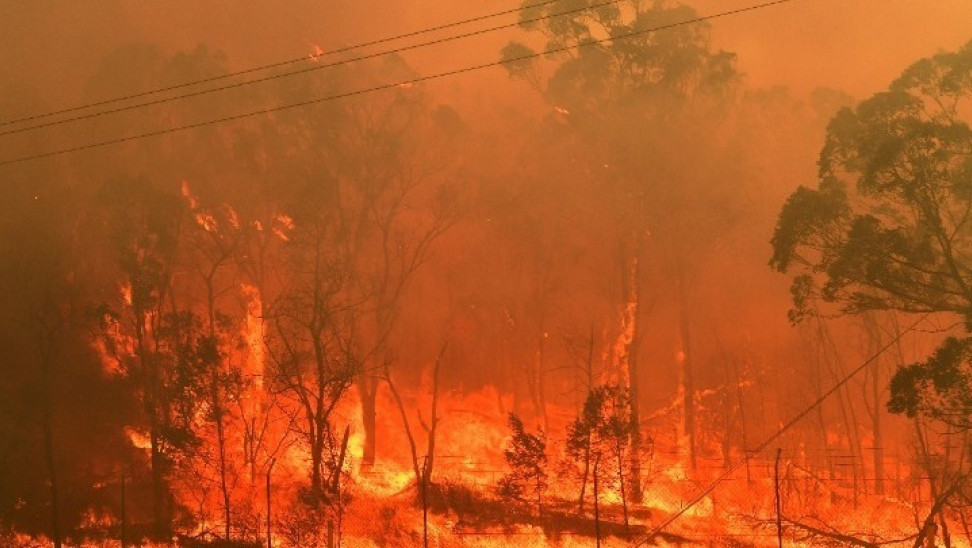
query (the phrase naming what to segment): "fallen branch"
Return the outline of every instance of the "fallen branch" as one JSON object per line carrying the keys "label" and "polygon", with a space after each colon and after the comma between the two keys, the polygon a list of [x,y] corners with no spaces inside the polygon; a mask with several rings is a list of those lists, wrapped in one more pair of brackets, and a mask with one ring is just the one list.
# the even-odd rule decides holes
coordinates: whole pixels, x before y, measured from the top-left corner
{"label": "fallen branch", "polygon": [[927,535],[927,533],[933,524],[936,517],[941,511],[949,499],[955,492],[960,490],[962,484],[962,480],[956,480],[949,489],[939,496],[931,508],[926,518],[922,524],[914,543],[913,548],[920,548]]}
{"label": "fallen branch", "polygon": [[824,537],[854,546],[858,546],[862,548],[878,548],[883,544],[862,539],[849,535],[833,531],[829,531],[787,518],[782,519],[789,526],[796,527],[814,535]]}

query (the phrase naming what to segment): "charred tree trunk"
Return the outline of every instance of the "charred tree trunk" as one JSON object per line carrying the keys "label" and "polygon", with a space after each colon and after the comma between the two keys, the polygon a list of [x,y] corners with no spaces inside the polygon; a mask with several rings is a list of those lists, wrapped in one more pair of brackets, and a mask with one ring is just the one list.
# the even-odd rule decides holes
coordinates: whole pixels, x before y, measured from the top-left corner
{"label": "charred tree trunk", "polygon": [[335,494],[338,498],[339,504],[342,504],[340,496],[340,484],[341,474],[344,468],[344,464],[347,456],[347,450],[350,437],[350,424],[345,429],[343,436],[339,455],[336,466],[334,468],[328,481],[330,492]]}
{"label": "charred tree trunk", "polygon": [[624,525],[626,534],[630,533],[628,510],[628,502],[626,497],[625,488],[623,453],[623,440],[616,440],[616,445],[615,449],[617,458],[617,473],[619,484],[620,497],[622,505]]}
{"label": "charred tree trunk", "polygon": [[314,437],[311,447],[313,453],[312,458],[315,465],[312,478],[312,485],[315,495],[320,496],[324,494],[323,476],[324,454],[329,438],[330,432],[329,413],[325,408],[325,396],[326,388],[331,381],[327,366],[327,351],[322,340],[321,327],[311,327],[313,339],[317,385],[316,392],[314,396],[314,406],[312,420]]}
{"label": "charred tree trunk", "polygon": [[169,511],[168,490],[165,471],[166,459],[163,450],[163,440],[162,436],[164,412],[161,400],[161,392],[159,371],[146,346],[144,313],[136,309],[136,342],[143,372],[146,377],[146,395],[144,396],[143,407],[149,422],[151,475],[152,479],[152,514],[155,534],[157,539],[165,539],[171,537],[171,520]]}
{"label": "charred tree trunk", "polygon": [[884,441],[883,428],[881,414],[882,409],[880,404],[882,387],[879,374],[875,371],[872,380],[872,396],[875,403],[872,417],[873,451],[873,463],[875,482],[874,490],[877,495],[885,495]]}
{"label": "charred tree trunk", "polygon": [[578,507],[579,515],[583,516],[584,512],[586,489],[590,477],[591,463],[590,438],[588,442],[585,448],[582,478],[578,503]]}
{"label": "charred tree trunk", "polygon": [[545,353],[546,333],[543,325],[541,323],[540,332],[538,339],[538,344],[536,370],[536,400],[535,404],[537,413],[537,419],[542,423],[545,430],[549,432],[549,425],[546,404],[545,381]]}
{"label": "charred tree trunk", "polygon": [[151,427],[150,436],[151,468],[152,482],[154,531],[157,539],[165,539],[171,536],[171,526],[169,513],[168,496],[164,470],[165,466],[165,458],[162,452],[162,442],[159,424],[155,423]]}
{"label": "charred tree trunk", "polygon": [[413,473],[416,480],[416,484],[420,489],[423,485],[423,472],[425,465],[419,465],[419,460],[415,438],[412,432],[405,405],[390,375],[386,377],[386,381],[401,416],[403,426],[409,446],[413,469]]}
{"label": "charred tree trunk", "polygon": [[51,531],[53,544],[55,548],[61,548],[62,544],[60,525],[59,487],[55,461],[55,452],[52,415],[49,404],[44,413],[44,434],[45,462],[50,483],[51,511]]}
{"label": "charred tree trunk", "polygon": [[921,524],[912,548],[922,548],[926,546],[935,546],[935,536],[937,532],[935,521],[939,516],[951,496],[961,488],[961,482],[956,482],[949,488],[940,495],[935,495],[933,499],[934,501],[925,520]]}
{"label": "charred tree trunk", "polygon": [[43,413],[42,422],[44,449],[44,459],[50,485],[51,511],[51,534],[54,548],[62,548],[62,536],[60,526],[60,513],[59,486],[55,454],[53,407],[51,368],[53,357],[53,333],[44,327],[45,344],[42,345],[41,382]]}
{"label": "charred tree trunk", "polygon": [[[863,451],[859,433],[857,428],[859,423],[856,416],[849,388],[845,385],[836,394],[836,400],[848,442],[848,448],[852,454],[852,473],[857,474],[858,462],[863,463]],[[818,321],[818,328],[822,343],[831,351],[832,360],[827,360],[833,380],[832,382],[837,382],[846,375],[845,367],[837,346],[831,335],[829,330],[823,321]]]}
{"label": "charred tree trunk", "polygon": [[221,358],[219,353],[216,323],[216,312],[214,282],[215,275],[220,263],[218,262],[213,265],[206,278],[209,331],[210,344],[212,344],[211,385],[211,406],[217,434],[218,469],[224,514],[224,540],[229,541],[231,534],[231,504],[227,476],[226,439],[224,424],[224,407],[220,392],[220,386],[221,382],[220,373]]}
{"label": "charred tree trunk", "polygon": [[223,421],[223,410],[220,396],[218,372],[214,369],[212,382],[213,384],[212,393],[214,420],[216,424],[219,474],[220,478],[220,487],[222,498],[224,513],[224,539],[229,542],[231,531],[231,507],[230,496],[227,478],[226,439]]}
{"label": "charred tree trunk", "polygon": [[[880,359],[869,371],[870,375],[870,409],[873,444],[873,454],[874,492],[879,495],[885,495],[884,444],[882,417],[883,406],[881,401],[882,391],[881,363]],[[868,337],[868,355],[874,355],[882,347],[879,329],[873,316],[866,314],[863,318]]]}
{"label": "charred tree trunk", "polygon": [[629,493],[630,501],[641,502],[643,498],[641,482],[641,447],[640,392],[638,356],[641,339],[641,328],[640,321],[642,313],[640,283],[642,275],[642,264],[641,257],[642,239],[640,235],[633,235],[630,248],[626,251],[623,261],[622,292],[624,303],[621,321],[621,331],[616,351],[620,365],[628,377],[628,385],[630,396],[630,407],[632,426],[630,434],[631,455],[630,462]]}
{"label": "charred tree trunk", "polygon": [[735,361],[731,362],[734,375],[736,400],[737,409],[739,414],[740,431],[744,461],[746,472],[747,485],[752,482],[750,462],[747,454],[749,450],[747,429],[748,425],[747,419],[745,411],[746,407],[744,402],[743,393],[742,377]]}
{"label": "charred tree trunk", "polygon": [[[589,432],[584,448],[583,471],[579,497],[578,498],[578,512],[581,517],[584,513],[586,488],[590,478],[591,464],[591,445],[592,441]],[[587,358],[586,359],[586,381],[587,385],[586,393],[589,395],[594,386],[594,327],[592,323],[590,330]],[[577,412],[579,417],[584,404],[579,402]]]}
{"label": "charred tree trunk", "polygon": [[311,446],[311,475],[310,479],[312,492],[317,496],[323,493],[323,477],[322,473],[323,463],[323,444],[321,441],[322,437],[315,434],[313,442]]}
{"label": "charred tree trunk", "polygon": [[679,265],[677,284],[678,288],[679,328],[681,343],[680,366],[681,387],[683,412],[683,433],[690,469],[695,472],[697,466],[696,447],[695,392],[694,373],[693,369],[689,309],[685,276]]}
{"label": "charred tree trunk", "polygon": [[361,402],[361,412],[364,435],[364,444],[361,465],[363,469],[370,469],[374,465],[376,457],[377,427],[376,415],[377,411],[377,396],[378,380],[375,376],[362,372],[359,376],[358,384]]}
{"label": "charred tree trunk", "polygon": [[630,459],[629,496],[631,501],[639,503],[643,500],[641,455],[642,451],[642,441],[639,395],[639,377],[637,359],[637,355],[641,339],[640,331],[636,328],[631,347],[631,355],[629,361],[630,407],[632,426],[630,434]]}
{"label": "charred tree trunk", "polygon": [[436,431],[438,424],[438,390],[440,366],[446,347],[444,344],[442,350],[434,365],[433,376],[431,411],[430,410],[431,417],[429,423],[425,423],[422,419],[421,414],[419,414],[419,420],[427,436],[426,456],[422,472],[424,481],[427,482],[431,476],[433,469],[435,459]]}
{"label": "charred tree trunk", "polygon": [[601,544],[600,525],[600,516],[598,474],[598,470],[600,462],[600,454],[597,454],[593,466],[593,497],[595,529],[596,542],[596,546],[600,548]]}
{"label": "charred tree trunk", "polygon": [[417,486],[422,487],[430,479],[434,463],[435,437],[438,420],[437,408],[438,398],[438,382],[441,363],[448,345],[448,340],[443,345],[433,366],[432,379],[432,389],[431,418],[429,423],[425,423],[419,411],[418,419],[427,436],[426,453],[420,465],[416,440],[410,424],[404,402],[400,395],[387,370],[385,379],[401,416],[404,430],[408,441],[412,460],[413,470]]}

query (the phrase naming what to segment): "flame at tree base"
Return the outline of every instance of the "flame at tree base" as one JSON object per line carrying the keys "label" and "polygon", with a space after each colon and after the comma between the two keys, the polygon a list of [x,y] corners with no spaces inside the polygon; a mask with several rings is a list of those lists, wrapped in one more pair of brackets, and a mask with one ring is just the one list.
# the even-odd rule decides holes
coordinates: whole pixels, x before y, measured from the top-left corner
{"label": "flame at tree base", "polygon": [[[708,460],[700,456],[699,472],[689,473],[676,439],[654,438],[650,454],[643,455],[644,501],[624,503],[609,475],[602,477],[595,505],[592,483],[586,485],[583,511],[579,505],[580,482],[563,471],[564,448],[554,436],[547,447],[550,479],[540,501],[525,495],[522,499],[503,498],[496,485],[510,469],[504,456],[510,435],[494,389],[442,396],[434,472],[426,484],[417,480],[407,453],[390,450],[408,443],[394,418],[392,397],[383,393],[379,397],[379,416],[390,421],[380,425],[382,451],[373,466],[361,466],[364,442],[358,398],[352,390],[332,416],[336,427],[349,426],[347,453],[339,483],[340,495],[312,505],[307,502],[307,451],[298,443],[286,444],[277,456],[269,477],[272,546],[281,547],[328,546],[367,547],[422,546],[427,535],[429,547],[506,546],[569,547],[591,546],[620,547],[644,538],[660,523],[684,509],[684,505],[725,470],[713,450]],[[879,495],[851,478],[814,473],[798,453],[782,464],[780,491],[783,501],[783,533],[787,546],[839,545],[839,536],[877,544],[909,546],[915,532],[915,517],[929,510],[928,484],[905,479],[887,487],[895,496]],[[749,464],[749,480],[740,468],[651,542],[658,546],[776,546],[775,481],[772,462],[757,456]],[[221,505],[211,480],[197,469],[198,482],[173,481],[175,496],[192,521],[178,527],[173,543],[150,543],[138,538],[148,528],[130,513],[126,525],[129,546],[218,546],[222,536]],[[243,546],[266,546],[267,531],[267,471],[264,466],[256,477],[239,474],[232,495],[232,537]],[[120,546],[121,516],[103,512],[91,512],[73,546],[96,547]],[[20,535],[0,536],[10,546],[42,546],[47,541]],[[572,411],[551,408],[551,430],[561,432]],[[147,453],[150,449],[145,434],[130,430],[132,445]],[[952,538],[952,546],[967,546],[962,539]],[[421,397],[414,397],[415,405],[429,404]],[[948,524],[957,532],[961,523]]]}

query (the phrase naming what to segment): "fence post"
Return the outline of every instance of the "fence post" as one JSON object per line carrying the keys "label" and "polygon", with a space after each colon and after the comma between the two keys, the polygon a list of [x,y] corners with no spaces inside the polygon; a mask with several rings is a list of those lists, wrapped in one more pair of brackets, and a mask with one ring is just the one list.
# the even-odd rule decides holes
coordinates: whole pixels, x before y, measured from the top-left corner
{"label": "fence post", "polygon": [[421,497],[423,509],[423,544],[424,548],[428,548],[428,515],[427,492],[427,476],[428,454],[423,459],[423,464],[421,472]]}
{"label": "fence post", "polygon": [[276,460],[271,457],[268,467],[266,477],[266,510],[267,548],[272,548],[271,508],[271,472]]}
{"label": "fence post", "polygon": [[776,516],[778,543],[779,548],[782,548],[783,544],[782,521],[782,508],[779,478],[779,470],[782,448],[778,448],[775,461],[774,472],[775,494]]}
{"label": "fence post", "polygon": [[127,548],[126,539],[127,518],[126,513],[126,477],[123,471],[121,478],[121,523],[120,540],[121,548]]}
{"label": "fence post", "polygon": [[595,525],[596,547],[601,548],[601,540],[599,518],[599,501],[598,478],[598,472],[600,457],[600,453],[598,453],[595,458],[593,470],[593,477],[594,515]]}

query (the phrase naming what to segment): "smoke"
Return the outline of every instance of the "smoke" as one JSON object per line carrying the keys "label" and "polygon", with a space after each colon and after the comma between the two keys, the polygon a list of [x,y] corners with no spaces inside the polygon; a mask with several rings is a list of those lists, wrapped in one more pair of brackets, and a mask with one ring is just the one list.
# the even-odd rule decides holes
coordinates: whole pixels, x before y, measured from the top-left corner
{"label": "smoke", "polygon": [[[514,80],[497,68],[43,160],[0,168],[0,197],[9,214],[0,219],[0,334],[0,440],[0,464],[24,473],[0,479],[0,520],[36,534],[47,531],[51,467],[61,471],[61,490],[76,493],[66,501],[62,525],[76,527],[92,503],[117,514],[120,501],[96,485],[116,487],[123,470],[138,475],[133,504],[146,522],[151,504],[150,456],[144,451],[152,419],[203,433],[179,439],[187,457],[169,464],[181,474],[179,511],[191,516],[190,500],[218,514],[215,489],[198,495],[192,473],[216,485],[211,431],[223,431],[219,407],[227,401],[228,428],[248,444],[230,472],[241,479],[231,504],[254,504],[255,477],[279,456],[290,487],[302,482],[315,427],[329,429],[321,453],[336,460],[343,428],[351,424],[350,460],[370,466],[366,434],[378,437],[378,460],[395,464],[395,490],[408,482],[411,467],[432,432],[433,390],[442,391],[440,449],[458,453],[470,447],[498,464],[505,413],[514,412],[558,435],[583,402],[588,385],[631,380],[623,366],[634,337],[618,335],[620,322],[643,321],[636,350],[643,422],[654,430],[685,428],[685,407],[698,407],[700,451],[728,459],[790,417],[864,352],[868,342],[853,322],[793,329],[787,322],[788,281],[765,267],[773,227],[782,202],[797,185],[812,183],[826,124],[837,110],[882,88],[917,58],[967,42],[970,2],[794,0],[788,3],[711,22],[712,47],[734,53],[741,78],[710,104],[683,112],[669,95],[654,97],[657,116],[635,117],[567,89],[544,93],[537,82]],[[140,1],[68,2],[15,2],[0,24],[0,121],[292,59],[312,68],[324,51],[515,7],[515,2],[334,2]],[[0,138],[2,159],[338,95],[411,77],[497,61],[502,47],[525,33],[512,29],[468,40],[88,121]],[[845,394],[801,434],[800,443],[823,450],[861,444],[849,414],[883,412],[877,399],[862,403]],[[171,401],[153,401],[136,337],[157,337],[153,352],[173,365]],[[300,364],[332,365],[336,354],[366,372],[309,387]],[[254,416],[299,433],[254,451]],[[312,388],[337,402],[335,414],[315,423],[300,405]],[[245,361],[261,380],[192,376],[208,358],[231,373]],[[693,5],[701,15],[749,5],[703,0]],[[220,344],[179,330],[220,324]],[[370,386],[380,424],[360,420]],[[58,461],[45,466],[40,456],[53,429]],[[447,345],[441,378],[431,379],[436,354]],[[911,360],[927,343],[921,339],[897,358]],[[400,43],[449,36],[451,29]],[[332,293],[307,291],[309,278]],[[318,326],[327,344],[311,344]],[[188,210],[181,195],[192,188]],[[405,398],[392,397],[392,381]]]}

